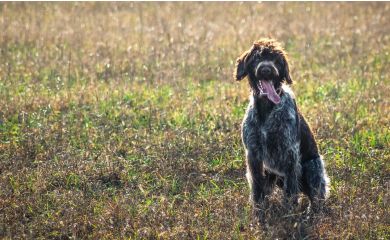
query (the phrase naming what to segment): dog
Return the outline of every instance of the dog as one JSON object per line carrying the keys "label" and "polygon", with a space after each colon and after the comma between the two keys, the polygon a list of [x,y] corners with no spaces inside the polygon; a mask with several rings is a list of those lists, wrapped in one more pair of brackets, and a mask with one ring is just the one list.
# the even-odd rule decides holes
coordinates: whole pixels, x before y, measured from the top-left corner
{"label": "dog", "polygon": [[248,77],[251,92],[250,99],[242,124],[242,140],[245,148],[247,171],[246,175],[251,193],[250,199],[255,208],[271,193],[275,185],[283,188],[286,202],[290,206],[298,203],[298,195],[301,191],[308,196],[312,206],[319,207],[328,195],[328,188],[329,180],[326,173],[323,160],[319,153],[316,141],[308,124],[297,108],[294,94],[289,86],[293,83],[290,73],[286,52],[276,40],[270,39],[261,39],[254,43],[250,49],[242,54],[237,60],[234,75],[236,82]]}

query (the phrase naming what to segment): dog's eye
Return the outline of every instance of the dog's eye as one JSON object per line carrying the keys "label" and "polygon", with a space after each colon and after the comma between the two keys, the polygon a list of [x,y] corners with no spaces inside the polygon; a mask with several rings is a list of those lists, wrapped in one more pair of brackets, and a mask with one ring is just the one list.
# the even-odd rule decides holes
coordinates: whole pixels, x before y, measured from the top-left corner
{"label": "dog's eye", "polygon": [[275,62],[276,65],[282,66],[283,64],[283,63],[282,59],[278,58],[277,58]]}
{"label": "dog's eye", "polygon": [[262,58],[262,55],[258,52],[257,52],[254,57],[254,60],[258,62],[260,62]]}
{"label": "dog's eye", "polygon": [[260,61],[260,58],[259,57],[255,57],[252,62],[253,67],[254,66],[257,66]]}

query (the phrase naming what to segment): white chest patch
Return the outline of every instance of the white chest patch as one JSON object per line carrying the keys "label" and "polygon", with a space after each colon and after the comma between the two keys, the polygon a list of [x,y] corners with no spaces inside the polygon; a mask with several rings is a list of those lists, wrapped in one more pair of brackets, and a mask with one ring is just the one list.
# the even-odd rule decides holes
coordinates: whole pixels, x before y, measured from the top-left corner
{"label": "white chest patch", "polygon": [[284,177],[285,175],[286,174],[279,171],[272,166],[269,166],[269,164],[270,162],[266,160],[264,162],[264,168],[268,171],[279,176]]}

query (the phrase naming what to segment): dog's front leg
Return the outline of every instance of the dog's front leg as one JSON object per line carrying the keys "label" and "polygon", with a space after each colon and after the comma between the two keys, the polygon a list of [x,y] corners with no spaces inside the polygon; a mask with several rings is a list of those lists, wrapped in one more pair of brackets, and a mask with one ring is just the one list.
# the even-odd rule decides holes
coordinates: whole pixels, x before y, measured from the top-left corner
{"label": "dog's front leg", "polygon": [[270,192],[268,188],[267,178],[265,175],[264,169],[263,162],[259,156],[258,152],[248,150],[246,155],[247,163],[247,174],[246,174],[249,185],[251,192],[251,200],[254,206],[254,207],[258,207],[256,205],[262,202],[266,196]]}
{"label": "dog's front leg", "polygon": [[287,205],[290,206],[293,204],[296,205],[298,202],[298,194],[300,190],[299,184],[299,180],[301,176],[301,165],[299,162],[299,156],[298,152],[294,151],[289,151],[288,154],[287,162],[285,172],[285,180],[284,184],[285,200]]}

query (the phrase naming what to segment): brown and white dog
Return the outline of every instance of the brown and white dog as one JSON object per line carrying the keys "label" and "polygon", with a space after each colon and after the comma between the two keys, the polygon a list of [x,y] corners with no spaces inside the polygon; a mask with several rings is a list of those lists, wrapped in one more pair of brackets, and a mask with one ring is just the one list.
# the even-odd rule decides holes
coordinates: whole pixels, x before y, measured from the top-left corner
{"label": "brown and white dog", "polygon": [[241,80],[247,76],[251,90],[250,101],[242,125],[242,139],[246,151],[247,177],[251,191],[251,200],[255,206],[263,201],[265,197],[271,193],[275,184],[283,188],[286,199],[296,203],[298,193],[302,192],[310,198],[312,205],[316,206],[326,198],[329,181],[324,167],[324,163],[319,153],[315,139],[306,121],[297,108],[295,98],[289,86],[293,82],[289,72],[289,66],[285,52],[277,41],[270,39],[262,39],[255,42],[250,49],[242,54],[237,60],[234,76],[237,81]]}

